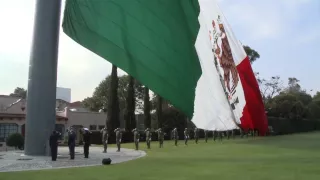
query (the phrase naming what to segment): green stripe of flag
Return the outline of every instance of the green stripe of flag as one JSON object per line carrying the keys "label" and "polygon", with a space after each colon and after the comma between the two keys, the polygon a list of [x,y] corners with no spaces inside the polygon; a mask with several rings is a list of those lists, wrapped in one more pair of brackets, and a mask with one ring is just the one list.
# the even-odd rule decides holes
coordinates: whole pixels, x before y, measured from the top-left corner
{"label": "green stripe of flag", "polygon": [[198,0],[67,0],[64,13],[63,25],[63,29],[66,34],[76,42],[120,68],[135,78],[153,91],[169,101],[175,106],[186,113],[190,117],[192,117],[194,108],[195,91],[197,82],[201,75],[201,69],[198,57],[194,46],[200,25],[199,26],[198,17],[200,10]]}

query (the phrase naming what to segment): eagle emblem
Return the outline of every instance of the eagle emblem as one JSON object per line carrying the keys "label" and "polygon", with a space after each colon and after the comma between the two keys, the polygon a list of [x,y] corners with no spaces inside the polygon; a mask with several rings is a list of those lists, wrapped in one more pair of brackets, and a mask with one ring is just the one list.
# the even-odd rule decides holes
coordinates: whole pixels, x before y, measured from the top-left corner
{"label": "eagle emblem", "polygon": [[[233,97],[236,92],[236,88],[239,82],[239,78],[237,68],[233,57],[232,52],[224,25],[221,20],[220,16],[219,15],[216,23],[213,19],[212,24],[214,37],[213,40],[214,40],[213,47],[213,52],[220,66],[223,71],[221,74],[223,78],[225,88],[228,94],[228,100],[235,99],[234,101],[237,101],[237,98],[233,98]],[[231,103],[234,104],[235,102]],[[219,41],[220,43],[217,42]]]}

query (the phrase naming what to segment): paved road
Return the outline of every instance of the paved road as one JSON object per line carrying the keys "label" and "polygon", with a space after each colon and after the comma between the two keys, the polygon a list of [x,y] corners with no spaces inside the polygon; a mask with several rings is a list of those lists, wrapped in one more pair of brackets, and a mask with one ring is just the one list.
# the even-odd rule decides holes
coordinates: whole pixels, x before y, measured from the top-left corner
{"label": "paved road", "polygon": [[35,170],[58,168],[82,167],[85,166],[96,166],[102,164],[102,159],[108,157],[112,160],[112,164],[119,163],[135,159],[145,156],[147,154],[143,151],[137,151],[130,149],[126,149],[122,148],[120,152],[116,152],[116,148],[108,148],[108,153],[102,153],[102,147],[90,147],[90,151],[89,158],[85,159],[83,155],[83,151],[82,147],[76,147],[75,152],[76,150],[75,160],[69,160],[68,147],[59,147],[59,153],[57,161],[53,162],[51,161],[51,157],[41,156],[24,156],[22,151],[0,152],[0,172],[20,171]]}

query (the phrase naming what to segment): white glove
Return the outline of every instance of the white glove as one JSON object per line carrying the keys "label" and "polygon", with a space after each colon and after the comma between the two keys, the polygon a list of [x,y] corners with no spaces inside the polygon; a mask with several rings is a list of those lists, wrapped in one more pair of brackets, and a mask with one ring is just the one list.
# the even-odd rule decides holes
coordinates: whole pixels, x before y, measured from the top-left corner
{"label": "white glove", "polygon": [[137,139],[137,142],[139,142],[139,139]]}
{"label": "white glove", "polygon": [[119,141],[121,144],[121,139]]}
{"label": "white glove", "polygon": [[106,140],[105,142],[107,145],[108,141],[108,140]]}

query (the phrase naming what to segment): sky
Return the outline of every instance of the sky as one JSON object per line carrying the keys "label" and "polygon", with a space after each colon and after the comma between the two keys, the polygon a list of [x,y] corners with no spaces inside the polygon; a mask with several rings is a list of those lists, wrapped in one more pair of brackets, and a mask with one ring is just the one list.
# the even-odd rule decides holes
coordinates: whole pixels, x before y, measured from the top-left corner
{"label": "sky", "polygon": [[[320,77],[320,59],[317,53],[320,52],[320,0],[222,0],[218,0],[222,10],[238,39],[244,44],[249,46],[259,52],[261,58],[256,61],[253,65],[254,72],[259,72],[261,77],[266,78],[273,76],[280,76],[286,85],[288,77],[295,77],[300,80],[300,85],[309,92],[313,88],[313,93],[320,90],[320,82],[317,77]],[[16,87],[27,88],[29,60],[33,31],[35,7],[35,0],[0,0],[0,20],[1,24],[0,31],[0,94],[11,94]],[[72,92],[72,101],[82,100],[87,97],[91,96],[95,88],[107,75],[111,73],[111,64],[98,56],[79,45],[64,34],[60,28],[60,39],[58,63],[58,73],[57,86],[62,87],[71,88]],[[120,69],[119,74],[125,74]]]}

